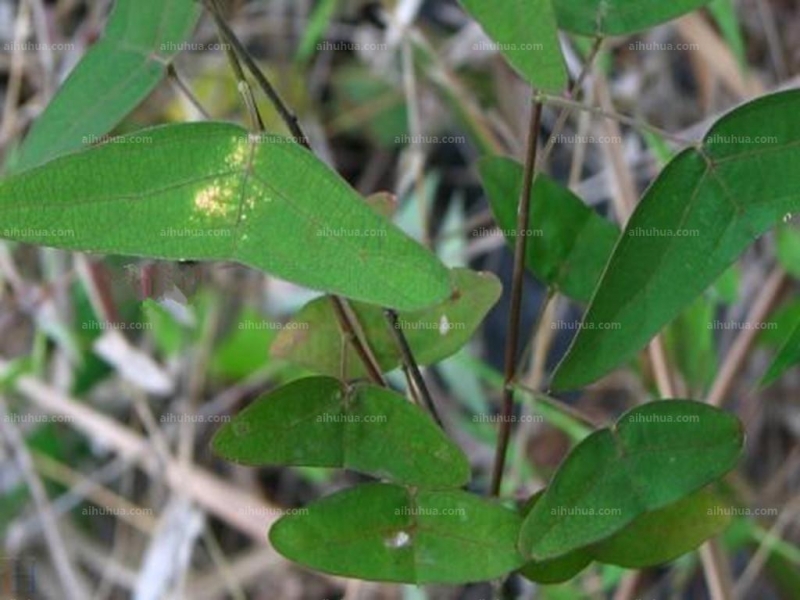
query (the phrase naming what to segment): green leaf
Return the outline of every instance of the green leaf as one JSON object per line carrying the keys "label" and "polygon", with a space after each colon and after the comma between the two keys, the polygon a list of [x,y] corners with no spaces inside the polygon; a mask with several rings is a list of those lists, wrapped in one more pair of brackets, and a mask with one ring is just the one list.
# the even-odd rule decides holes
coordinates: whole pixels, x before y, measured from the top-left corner
{"label": "green leaf", "polygon": [[[536,179],[531,194],[531,228],[527,245],[526,266],[544,283],[577,300],[588,301],[619,236],[619,230],[586,205],[570,191],[541,173]],[[508,243],[513,247],[516,230],[516,216],[518,200],[522,191],[523,167],[509,158],[489,157],[479,161],[479,171],[498,225],[505,233]]]}
{"label": "green leaf", "polygon": [[592,561],[592,556],[586,549],[580,549],[552,559],[537,561],[529,561],[520,571],[521,575],[534,582],[545,585],[551,585],[565,582],[571,580],[588,566]]}
{"label": "green leaf", "polygon": [[[553,559],[539,561],[535,560],[527,562],[520,570],[520,574],[526,578],[537,583],[547,585],[562,583],[572,579],[592,562],[592,556],[588,548],[582,548]],[[531,497],[521,511],[523,518],[527,516],[535,505],[542,497],[544,490],[540,490]]]}
{"label": "green leaf", "polygon": [[784,269],[794,277],[800,279],[800,230],[790,226],[782,226],[777,229],[776,244],[776,251],[777,257]]}
{"label": "green leaf", "polygon": [[189,325],[180,321],[163,305],[147,297],[142,304],[142,312],[152,333],[155,344],[162,353],[170,358],[179,354],[189,338]]}
{"label": "green leaf", "polygon": [[242,380],[254,374],[265,367],[268,362],[268,350],[278,335],[279,324],[273,323],[257,311],[247,306],[242,312],[230,332],[215,351],[210,365],[212,373],[223,378],[233,380]]}
{"label": "green leaf", "polygon": [[558,38],[555,14],[551,0],[507,0],[499,11],[495,0],[460,0],[464,7],[483,28],[512,66],[528,83],[541,90],[557,92],[563,90],[567,83],[567,73]]}
{"label": "green leaf", "polygon": [[542,561],[531,561],[520,570],[520,574],[533,581],[543,584],[554,584],[570,580],[593,561],[621,566],[630,569],[639,569],[668,563],[695,549],[708,539],[721,533],[730,524],[729,510],[713,492],[705,488],[669,506],[641,515],[618,533],[600,543],[575,550],[556,558]]}
{"label": "green leaf", "polygon": [[798,320],[794,328],[778,351],[776,355],[760,382],[761,387],[767,386],[775,382],[788,370],[800,364],[800,320]]}
{"label": "green leaf", "polygon": [[708,4],[708,10],[710,14],[719,28],[727,44],[736,58],[740,71],[742,75],[747,75],[748,66],[747,61],[747,52],[741,28],[733,0],[711,0]]}
{"label": "green leaf", "polygon": [[299,62],[304,62],[310,59],[314,54],[316,47],[325,34],[338,7],[338,0],[323,0],[317,4],[309,18],[301,41],[296,54],[296,60]]}
{"label": "green leaf", "polygon": [[370,580],[421,584],[432,583],[457,584],[495,579],[519,567],[522,561],[515,544],[521,519],[515,512],[495,503],[462,491],[435,492],[419,490],[415,491],[394,485],[368,484],[334,494],[310,505],[305,513],[283,516],[270,530],[269,538],[276,550],[289,559],[316,570],[342,576]]}
{"label": "green leaf", "polygon": [[781,220],[788,213],[800,210],[800,121],[794,117],[800,108],[800,92],[795,90],[762,97],[739,108],[715,123],[700,147],[685,150],[670,163],[645,194],[615,248],[573,344],[553,377],[552,388],[559,390],[578,388],[590,383],[632,358],[656,333],[721,276],[754,240]]}
{"label": "green leaf", "polygon": [[710,326],[717,311],[717,303],[705,295],[701,295],[691,304],[665,329],[664,336],[665,345],[671,364],[676,365],[692,390],[704,391],[713,380],[717,369],[717,358],[714,331]]}
{"label": "green leaf", "polygon": [[108,144],[69,155],[0,182],[0,213],[4,238],[74,250],[183,260],[236,260],[305,286],[403,310],[414,310],[435,304],[451,294],[447,269],[430,253],[372,210],[349,185],[302,147],[278,135],[249,136],[242,128],[229,124],[205,122],[158,127],[139,132],[130,143]]}
{"label": "green leaf", "polygon": [[703,403],[681,400],[668,400],[649,403],[631,410],[620,418],[614,427],[596,431],[575,447],[560,467],[541,499],[537,502],[525,520],[520,535],[520,549],[533,560],[552,559],[608,538],[621,530],[642,514],[668,506],[721,477],[735,466],[742,449],[743,433],[738,420],[732,415]]}
{"label": "green leaf", "polygon": [[110,131],[153,90],[165,74],[167,66],[191,35],[200,14],[200,4],[193,0],[117,0],[103,38],[90,49],[71,73],[42,115],[37,119],[21,147],[12,168],[17,171],[28,169],[60,155],[96,142]]}
{"label": "green leaf", "polygon": [[[458,268],[451,271],[451,279],[454,293],[442,303],[428,309],[399,313],[399,323],[419,365],[433,364],[458,352],[469,340],[488,312],[497,301],[501,292],[501,285],[494,275]],[[351,345],[343,346],[343,336],[329,298],[318,298],[307,304],[279,334],[271,349],[271,355],[306,367],[320,373],[337,377],[342,376],[342,364],[346,365],[346,379],[364,378],[368,374]],[[384,371],[391,371],[401,365],[401,355],[381,307],[354,301],[351,305],[379,364]]]}
{"label": "green leaf", "polygon": [[574,33],[592,36],[596,35],[611,36],[622,35],[643,30],[676,18],[684,14],[697,9],[706,4],[710,0],[674,0],[667,2],[660,0],[554,0],[559,27]]}
{"label": "green leaf", "polygon": [[461,486],[469,480],[470,468],[466,458],[423,411],[395,392],[370,385],[347,386],[335,379],[326,377],[311,377],[296,381],[258,399],[217,431],[212,443],[213,452],[227,460],[248,465],[285,465],[345,468],[411,485],[441,488]]}
{"label": "green leaf", "polygon": [[721,533],[730,523],[729,513],[718,496],[706,488],[664,508],[643,514],[617,534],[591,547],[591,553],[595,560],[632,569],[638,569],[667,563],[699,547],[704,541]]}

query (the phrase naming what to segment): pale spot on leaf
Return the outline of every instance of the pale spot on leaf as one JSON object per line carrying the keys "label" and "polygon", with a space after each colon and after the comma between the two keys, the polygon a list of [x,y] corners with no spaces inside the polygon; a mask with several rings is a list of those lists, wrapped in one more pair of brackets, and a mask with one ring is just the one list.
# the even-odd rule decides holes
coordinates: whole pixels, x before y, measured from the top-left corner
{"label": "pale spot on leaf", "polygon": [[393,536],[385,539],[385,545],[390,548],[396,548],[396,549],[408,547],[411,542],[411,537],[407,532],[403,531],[399,531]]}
{"label": "pale spot on leaf", "polygon": [[442,315],[439,324],[439,331],[440,335],[445,336],[451,330],[451,325],[446,315]]}

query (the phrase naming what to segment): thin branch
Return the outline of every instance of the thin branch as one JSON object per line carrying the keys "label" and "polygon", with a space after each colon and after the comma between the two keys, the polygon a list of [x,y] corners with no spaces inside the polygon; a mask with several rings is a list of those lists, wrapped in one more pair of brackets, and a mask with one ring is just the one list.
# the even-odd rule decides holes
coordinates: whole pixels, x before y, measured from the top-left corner
{"label": "thin branch", "polygon": [[436,408],[412,351],[405,337],[402,333],[397,313],[390,309],[385,309],[385,314],[389,323],[391,332],[401,353],[404,367],[408,372],[414,384],[422,402],[429,411],[436,422],[443,428],[443,423],[436,409]]}
{"label": "thin branch", "polygon": [[229,44],[239,59],[251,73],[280,116],[294,137],[296,142],[310,149],[310,145],[299,124],[298,118],[287,106],[269,80],[232,30],[223,19],[218,8],[212,0],[204,0],[204,4],[211,14],[225,42]]}
{"label": "thin branch", "polygon": [[264,121],[257,107],[252,89],[245,75],[239,56],[232,48],[230,44],[225,43],[229,37],[223,30],[227,26],[220,15],[220,8],[217,0],[207,0],[207,7],[213,7],[211,12],[214,20],[221,40],[223,41],[222,46],[237,82],[237,89],[242,97],[251,120],[251,128],[259,133],[263,133],[265,129]]}
{"label": "thin branch", "polygon": [[[373,382],[386,387],[387,383],[378,362],[370,348],[368,342],[363,339],[359,334],[360,325],[358,323],[356,318],[349,313],[349,305],[345,299],[335,295],[331,295],[331,300],[334,311],[345,339],[353,346]],[[347,377],[345,372],[342,377]]]}
{"label": "thin branch", "polygon": [[11,449],[20,472],[30,492],[41,521],[48,548],[51,554],[54,565],[63,586],[63,592],[67,598],[78,600],[88,597],[71,559],[51,506],[43,483],[37,472],[22,435],[11,418],[4,398],[0,397],[0,428],[4,440]]}
{"label": "thin branch", "polygon": [[714,538],[706,542],[700,547],[699,552],[701,558],[710,600],[731,600],[734,598],[733,591],[733,581],[728,562],[718,539]]}
{"label": "thin branch", "polygon": [[511,303],[508,322],[508,334],[505,351],[504,385],[501,414],[491,487],[491,494],[497,496],[500,491],[511,429],[511,418],[513,410],[514,398],[513,382],[516,376],[525,265],[528,236],[524,235],[529,228],[531,197],[536,166],[536,160],[543,105],[534,99],[530,118],[523,186],[518,205],[517,224],[511,294]]}
{"label": "thin branch", "polygon": [[[238,87],[244,98],[253,119],[263,132],[264,126],[242,68],[242,63],[250,71],[294,137],[294,141],[313,152],[308,139],[304,133],[297,118],[283,101],[266,76],[221,16],[216,0],[204,0],[204,4],[213,17],[222,38],[227,44],[225,48],[238,80]],[[336,295],[331,295],[334,310],[345,338],[352,344],[373,381],[384,386],[388,385],[376,358],[366,339],[361,334],[361,328],[346,299]]]}
{"label": "thin branch", "polygon": [[640,119],[617,113],[604,110],[598,107],[586,105],[571,99],[549,94],[540,93],[539,97],[544,103],[587,112],[596,116],[612,120],[629,126],[638,130],[645,130],[685,146],[698,146],[700,141],[687,139],[652,125]]}
{"label": "thin branch", "polygon": [[167,66],[167,74],[169,78],[178,89],[190,103],[200,116],[205,120],[211,120],[211,116],[202,105],[196,96],[180,76],[172,63]]}
{"label": "thin branch", "polygon": [[[601,35],[595,38],[592,48],[588,55],[583,68],[578,77],[569,88],[566,95],[569,99],[574,99],[582,87],[590,72],[596,58],[602,48],[604,39]],[[541,154],[541,161],[545,162],[548,158],[555,145],[559,135],[566,123],[567,119],[571,113],[571,107],[564,107],[557,118],[554,126]]]}
{"label": "thin branch", "polygon": [[746,322],[748,326],[739,332],[716,377],[707,396],[707,403],[716,406],[721,406],[730,390],[748,355],[751,348],[760,332],[754,325],[765,321],[779,296],[787,280],[787,275],[781,267],[777,266],[770,274],[752,305],[746,317]]}

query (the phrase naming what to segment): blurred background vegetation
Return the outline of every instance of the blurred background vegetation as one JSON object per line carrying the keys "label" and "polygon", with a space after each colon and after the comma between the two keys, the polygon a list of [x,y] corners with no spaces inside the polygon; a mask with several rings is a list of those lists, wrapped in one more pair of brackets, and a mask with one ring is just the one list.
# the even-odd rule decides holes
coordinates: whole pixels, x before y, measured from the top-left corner
{"label": "blurred background vegetation", "polygon": [[[4,574],[35,568],[36,598],[66,598],[58,569],[72,569],[86,598],[380,599],[599,598],[705,598],[696,554],[636,577],[619,568],[593,566],[570,584],[540,587],[513,577],[504,587],[420,588],[341,580],[309,572],[284,561],[266,543],[267,526],[286,511],[354,482],[358,475],[315,469],[245,469],[212,458],[207,443],[219,423],[264,392],[305,373],[270,354],[271,345],[293,314],[315,294],[234,264],[205,265],[77,255],[2,242],[0,246],[0,410],[4,411],[0,457],[0,530],[3,536]],[[228,21],[297,113],[320,156],[365,195],[385,190],[395,195],[395,222],[437,251],[447,263],[495,272],[507,284],[511,269],[510,251],[494,225],[473,164],[484,153],[523,154],[528,91],[453,0],[255,0],[226,2]],[[746,463],[725,482],[740,511],[724,538],[740,598],[800,598],[800,374],[796,369],[766,389],[755,389],[764,367],[799,319],[800,238],[790,224],[756,244],[732,270],[667,329],[664,342],[683,396],[702,398],[742,337],[748,338],[728,404],[746,422],[749,439]],[[729,107],[770,90],[798,85],[800,69],[800,5],[794,0],[713,0],[706,9],[637,36],[606,41],[585,101],[691,139]],[[102,33],[110,1],[0,0],[0,152],[7,159],[80,56]],[[529,417],[516,434],[506,489],[521,501],[546,482],[572,443],[587,433],[585,420],[603,424],[655,393],[654,374],[645,359],[554,405],[525,398],[518,409]],[[676,149],[670,140],[618,121],[584,113],[571,117],[545,168],[599,211],[613,219],[620,186],[630,185],[640,194]],[[508,301],[507,290],[467,349],[424,372],[451,432],[472,460],[477,491],[485,491],[495,442],[496,413]],[[170,77],[116,130],[116,135],[165,122],[212,118],[248,122],[211,20],[205,16]],[[776,251],[785,272],[768,304],[766,327],[741,337],[775,261]],[[529,364],[528,378],[557,362],[575,329],[552,327],[547,365]],[[531,277],[526,283],[523,329],[530,332],[546,293]],[[573,77],[590,48],[585,39],[562,38]],[[561,298],[547,309],[551,322],[575,323],[581,308]],[[269,130],[286,132],[270,104],[259,105]],[[558,112],[545,110],[544,133],[552,132]],[[404,378],[395,373],[391,383],[402,389]],[[203,112],[181,88],[191,89]]]}

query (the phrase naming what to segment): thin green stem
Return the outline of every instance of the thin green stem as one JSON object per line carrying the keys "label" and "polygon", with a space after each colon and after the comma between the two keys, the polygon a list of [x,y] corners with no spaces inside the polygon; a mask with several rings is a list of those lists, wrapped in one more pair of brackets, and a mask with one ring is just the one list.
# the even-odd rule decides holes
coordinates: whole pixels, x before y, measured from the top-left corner
{"label": "thin green stem", "polygon": [[[312,150],[308,139],[304,133],[298,119],[282,99],[277,91],[241,42],[223,19],[215,0],[204,0],[205,7],[210,11],[223,38],[233,49],[232,54],[249,70],[284,122],[297,142],[308,149]],[[360,325],[351,311],[347,300],[332,294],[332,301],[337,318],[345,336],[353,345],[373,381],[382,385],[387,385],[379,364],[367,340],[359,335]],[[441,424],[428,391],[404,334],[401,329],[393,329],[403,360],[404,366],[411,375],[418,392],[436,420]]]}
{"label": "thin green stem", "polygon": [[[595,40],[584,65],[577,79],[572,83],[567,92],[566,96],[573,99],[581,89],[590,72],[596,58],[601,51],[604,40],[603,36],[597,36]],[[565,108],[560,113],[541,154],[541,162],[545,162],[548,158],[554,147],[560,133],[565,125],[570,113],[570,109]]]}
{"label": "thin green stem", "polygon": [[208,0],[208,6],[214,8],[211,12],[218,30],[219,37],[223,42],[222,46],[237,82],[237,89],[242,97],[251,120],[251,129],[262,134],[265,130],[264,122],[258,110],[253,93],[238,57],[229,44],[223,43],[228,39],[222,30],[226,26],[220,15],[220,8],[217,0]]}
{"label": "thin green stem", "polygon": [[[213,0],[204,0],[204,4],[211,14],[226,43],[232,47],[233,51],[245,67],[253,76],[260,87],[277,111],[294,138],[296,142],[310,149],[310,144],[303,132],[296,115],[290,110],[277,91],[244,46],[224,20]],[[231,50],[226,47],[226,51]]]}
{"label": "thin green stem", "polygon": [[549,105],[554,105],[587,112],[593,115],[613,120],[631,127],[638,130],[645,130],[685,146],[696,146],[700,143],[696,140],[687,139],[659,128],[639,119],[625,115],[606,111],[598,107],[589,106],[577,101],[559,96],[541,93],[538,96],[541,101]]}
{"label": "thin green stem", "polygon": [[[297,119],[284,103],[269,81],[221,16],[221,12],[216,0],[204,0],[204,4],[213,17],[221,37],[228,45],[223,44],[237,80],[237,84],[249,111],[254,125],[260,132],[264,132],[264,125],[242,67],[242,62],[250,70],[294,136],[296,142],[311,150],[310,145],[299,124]],[[351,314],[349,304],[344,298],[332,294],[331,299],[335,314],[346,340],[350,342],[364,365],[371,379],[377,384],[386,386],[387,384],[376,358],[367,341],[360,334],[360,327],[355,316]]]}

